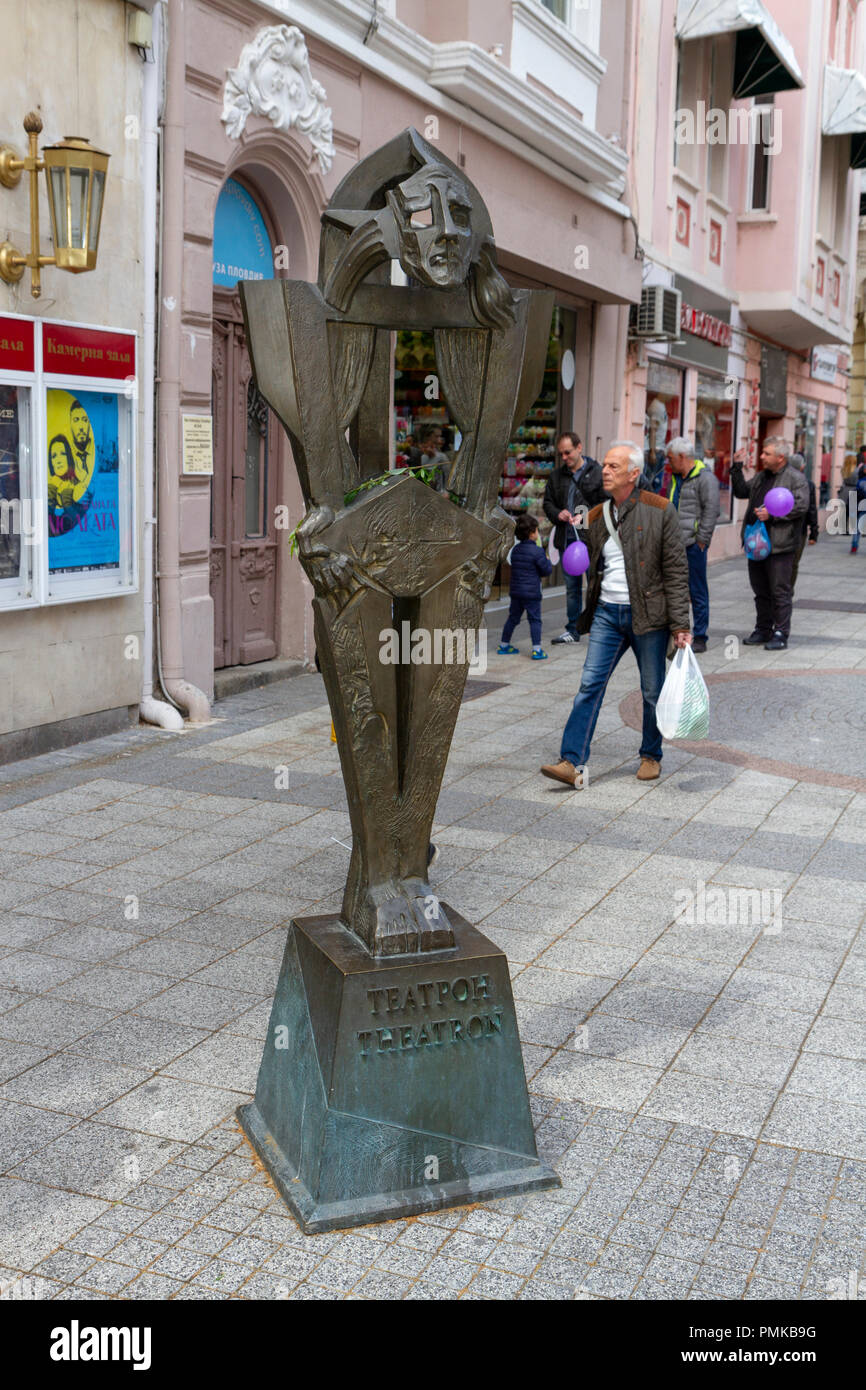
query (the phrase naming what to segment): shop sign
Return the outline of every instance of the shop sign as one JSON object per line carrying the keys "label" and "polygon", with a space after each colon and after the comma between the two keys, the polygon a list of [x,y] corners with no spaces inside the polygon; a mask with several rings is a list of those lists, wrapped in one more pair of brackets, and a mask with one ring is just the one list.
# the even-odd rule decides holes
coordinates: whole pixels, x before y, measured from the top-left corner
{"label": "shop sign", "polygon": [[0,317],[0,371],[15,371],[32,372],[34,368],[34,325],[32,321],[4,317]]}
{"label": "shop sign", "polygon": [[704,311],[683,302],[681,308],[681,328],[685,331],[722,347],[729,347],[731,343],[731,325]]}
{"label": "shop sign", "polygon": [[42,323],[43,371],[47,374],[115,380],[123,380],[135,377],[135,339],[133,335],[80,327],[72,324]]}
{"label": "shop sign", "polygon": [[229,179],[221,190],[217,203],[214,222],[213,261],[213,284],[233,289],[239,281],[274,279],[274,255],[269,234],[261,211],[253,198],[237,180]]}
{"label": "shop sign", "polygon": [[184,415],[182,418],[183,474],[213,475],[213,448],[212,415]]}
{"label": "shop sign", "polygon": [[811,354],[811,378],[817,380],[831,384],[835,384],[838,364],[838,355],[835,350],[819,347],[813,347]]}

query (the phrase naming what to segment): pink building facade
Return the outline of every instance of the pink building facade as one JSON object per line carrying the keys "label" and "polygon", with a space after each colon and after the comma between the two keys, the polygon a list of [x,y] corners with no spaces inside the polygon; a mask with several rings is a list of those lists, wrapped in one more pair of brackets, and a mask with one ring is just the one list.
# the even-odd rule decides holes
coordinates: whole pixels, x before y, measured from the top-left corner
{"label": "pink building facade", "polygon": [[[624,429],[620,387],[625,365],[629,306],[640,297],[640,268],[625,190],[630,124],[628,92],[635,38],[630,0],[546,6],[535,0],[398,0],[372,8],[355,0],[252,4],[252,0],[173,0],[167,13],[158,417],[159,589],[164,680],[182,706],[202,711],[213,696],[215,670],[287,659],[311,664],[314,658],[309,584],[289,551],[288,534],[304,515],[290,448],[280,427],[259,401],[251,376],[235,282],[251,276],[316,279],[320,215],[336,186],[353,164],[407,126],[414,126],[475,181],[492,215],[500,267],[512,284],[552,287],[557,298],[544,399],[503,462],[503,490],[512,509],[538,505],[556,431],[575,428],[593,454]],[[398,343],[395,370],[395,456],[404,436],[441,417],[421,343]],[[184,443],[197,418],[213,426],[213,475],[189,469]]]}
{"label": "pink building facade", "polygon": [[847,0],[749,0],[666,0],[639,4],[634,103],[636,112],[628,188],[642,243],[644,296],[655,286],[680,292],[680,313],[667,338],[630,336],[623,405],[629,435],[642,443],[650,470],[660,462],[665,442],[678,433],[694,437],[697,455],[712,463],[722,487],[722,519],[712,544],[711,559],[738,553],[741,506],[732,498],[729,483],[731,455],[742,446],[753,464],[767,433],[782,433],[803,454],[822,503],[836,495],[845,450],[848,347],[851,342],[859,187],[861,100],[863,37],[861,8]]}

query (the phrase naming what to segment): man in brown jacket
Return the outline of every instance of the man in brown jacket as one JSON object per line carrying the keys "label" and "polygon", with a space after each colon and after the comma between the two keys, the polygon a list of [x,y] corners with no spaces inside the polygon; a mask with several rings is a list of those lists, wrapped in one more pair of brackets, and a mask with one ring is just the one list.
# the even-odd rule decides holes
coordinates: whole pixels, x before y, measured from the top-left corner
{"label": "man in brown jacket", "polygon": [[543,775],[578,788],[584,785],[583,770],[607,685],[622,655],[631,646],[638,662],[643,703],[643,728],[638,779],[649,780],[659,777],[663,742],[655,719],[655,708],[665,677],[667,651],[671,635],[677,648],[690,644],[688,562],[676,511],[664,498],[636,488],[643,464],[642,450],[631,442],[615,441],[609,448],[603,463],[603,484],[609,500],[589,513],[586,538],[590,556],[587,603],[580,620],[580,629],[591,633],[581,684],[563,734],[559,763],[542,767]]}

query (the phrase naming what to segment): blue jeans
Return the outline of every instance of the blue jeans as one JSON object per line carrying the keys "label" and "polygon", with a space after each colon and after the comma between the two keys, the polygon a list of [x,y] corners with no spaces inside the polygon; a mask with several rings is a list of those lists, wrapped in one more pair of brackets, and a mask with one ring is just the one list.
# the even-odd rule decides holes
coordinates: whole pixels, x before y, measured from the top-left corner
{"label": "blue jeans", "polygon": [[566,630],[575,638],[580,638],[577,625],[582,609],[582,575],[572,575],[563,571],[565,584],[567,612]]}
{"label": "blue jeans", "polygon": [[630,605],[618,605],[599,602],[589,631],[589,643],[579,691],[563,733],[560,756],[576,766],[584,766],[587,762],[592,738],[608,683],[621,657],[630,646],[634,650],[638,665],[643,703],[643,725],[640,755],[660,761],[662,757],[662,738],[656,722],[655,709],[666,674],[666,654],[669,638],[668,629],[655,629],[637,636],[632,629]]}
{"label": "blue jeans", "polygon": [[695,638],[706,638],[708,633],[709,613],[709,595],[707,579],[707,549],[701,550],[696,541],[686,548],[689,571],[689,588],[693,614],[693,634]]}
{"label": "blue jeans", "polygon": [[511,595],[509,614],[504,626],[501,639],[502,645],[509,645],[512,634],[519,622],[525,609],[530,629],[532,644],[537,647],[541,645],[542,623],[541,610],[542,598],[526,599]]}

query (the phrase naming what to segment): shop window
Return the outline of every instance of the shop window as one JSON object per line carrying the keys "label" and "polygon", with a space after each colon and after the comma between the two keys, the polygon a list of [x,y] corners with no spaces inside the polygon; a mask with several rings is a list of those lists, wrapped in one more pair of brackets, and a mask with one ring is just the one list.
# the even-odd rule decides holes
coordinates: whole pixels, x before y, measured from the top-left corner
{"label": "shop window", "polygon": [[837,424],[837,409],[835,405],[825,404],[824,409],[822,433],[821,469],[818,506],[825,506],[829,498],[832,475],[832,470]]}
{"label": "shop window", "polygon": [[702,459],[708,468],[712,468],[719,482],[721,510],[720,517],[722,521],[730,521],[732,513],[732,495],[730,479],[730,469],[736,431],[736,416],[737,402],[729,380],[699,371],[697,381],[695,442],[696,457]]}
{"label": "shop window", "polygon": [[[552,526],[543,509],[543,499],[547,481],[557,463],[556,443],[564,430],[570,430],[572,413],[570,406],[575,374],[575,316],[573,311],[557,307],[554,312],[541,391],[509,443],[501,482],[500,505],[514,518],[526,511],[537,519],[542,545],[547,545]],[[558,566],[551,576],[542,581],[545,588],[562,581]],[[502,592],[506,588],[507,574],[507,570],[496,578]]]}
{"label": "shop window", "polygon": [[31,393],[28,387],[10,384],[0,384],[0,604],[25,601],[31,596],[33,541],[39,519],[34,509],[31,473]]}
{"label": "shop window", "polygon": [[452,459],[461,442],[461,436],[451,421],[444,398],[441,393],[435,357],[433,332],[404,330],[397,333],[394,363],[394,397],[396,453],[395,462],[397,467],[420,464],[422,448],[432,448]]}
{"label": "shop window", "polygon": [[134,421],[136,340],[134,334],[83,328],[73,324],[8,316],[0,320],[0,606],[7,608],[76,601],[133,592],[136,584],[134,508]]}
{"label": "shop window", "polygon": [[644,440],[645,472],[657,488],[661,486],[666,462],[665,450],[670,440],[682,433],[682,421],[684,374],[682,370],[651,359],[648,364]]}
{"label": "shop window", "polygon": [[812,482],[815,478],[815,466],[817,423],[817,401],[797,398],[796,405],[794,450],[802,454],[805,461],[805,475]]}

